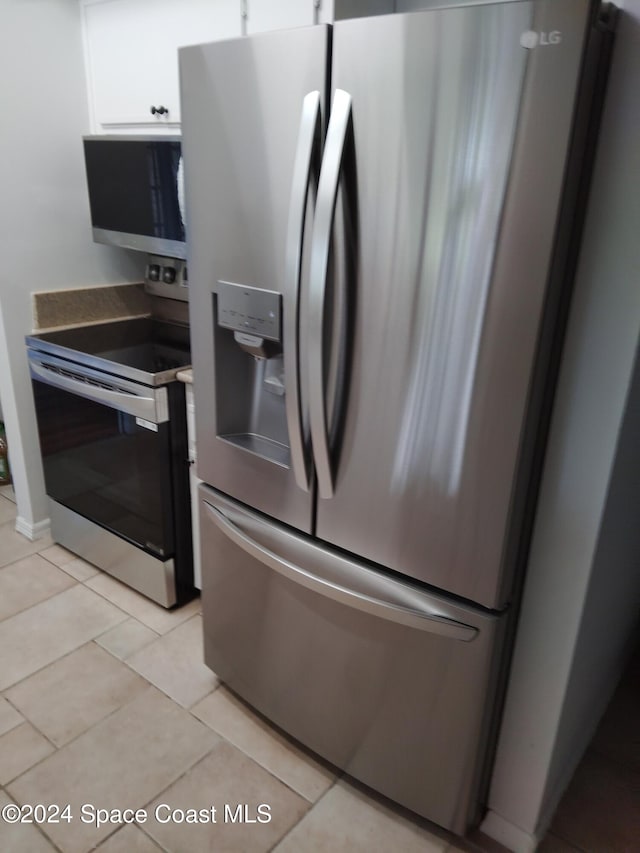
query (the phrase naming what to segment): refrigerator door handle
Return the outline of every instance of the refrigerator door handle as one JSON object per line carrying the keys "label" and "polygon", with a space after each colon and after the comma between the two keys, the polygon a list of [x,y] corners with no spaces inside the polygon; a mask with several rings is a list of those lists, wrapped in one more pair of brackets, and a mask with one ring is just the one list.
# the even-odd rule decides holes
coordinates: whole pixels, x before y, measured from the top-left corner
{"label": "refrigerator door handle", "polygon": [[[302,258],[308,195],[311,188],[315,191],[317,187],[317,171],[314,163],[319,162],[321,138],[321,102],[319,90],[306,94],[303,102],[291,192],[286,250],[284,328],[284,362],[286,413],[292,466],[297,485],[308,493],[310,486],[310,460],[305,441],[300,388],[300,299]],[[312,174],[315,170],[313,185]]]}
{"label": "refrigerator door handle", "polygon": [[[408,627],[460,641],[468,642],[474,639],[478,633],[478,629],[444,615],[428,603],[427,596],[410,589],[405,585],[370,570],[351,565],[347,560],[329,555],[325,558],[330,566],[331,579],[302,567],[285,556],[276,553],[258,541],[232,521],[222,512],[205,500],[204,505],[211,519],[223,534],[252,557],[284,577],[321,595],[379,618]],[[297,543],[297,538],[285,531],[280,531],[270,524],[269,531],[279,537],[283,552],[292,551],[292,546],[287,547],[288,541],[292,539]],[[253,525],[258,533],[263,522],[243,514],[243,521],[250,529]],[[317,556],[323,549],[313,547]],[[351,568],[352,579],[348,577]]]}
{"label": "refrigerator door handle", "polygon": [[351,118],[351,97],[345,90],[336,89],[334,96],[326,138],[318,189],[318,196],[312,241],[309,294],[309,397],[310,427],[319,494],[321,498],[332,498],[334,491],[334,478],[332,466],[325,390],[324,317],[332,235],[340,176],[344,155],[346,138]]}

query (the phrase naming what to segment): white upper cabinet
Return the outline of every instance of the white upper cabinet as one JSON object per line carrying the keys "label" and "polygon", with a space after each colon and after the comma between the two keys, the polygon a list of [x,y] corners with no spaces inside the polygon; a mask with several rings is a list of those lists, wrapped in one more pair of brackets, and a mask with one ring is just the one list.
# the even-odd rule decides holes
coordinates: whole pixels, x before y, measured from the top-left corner
{"label": "white upper cabinet", "polygon": [[[177,49],[182,46],[239,36],[243,33],[240,0],[83,0],[87,77],[92,128],[93,133],[152,132],[178,132],[180,123],[179,75]],[[260,5],[278,7],[281,3],[265,1]]]}
{"label": "white upper cabinet", "polygon": [[246,33],[251,34],[271,30],[284,29],[311,25],[325,20],[322,7],[332,5],[329,0],[242,0],[243,12],[246,16]]}

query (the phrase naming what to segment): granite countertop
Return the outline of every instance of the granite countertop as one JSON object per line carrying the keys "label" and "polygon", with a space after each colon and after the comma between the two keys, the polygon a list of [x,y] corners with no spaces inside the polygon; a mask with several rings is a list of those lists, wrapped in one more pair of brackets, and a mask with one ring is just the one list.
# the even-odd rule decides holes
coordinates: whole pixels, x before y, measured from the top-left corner
{"label": "granite countertop", "polygon": [[151,311],[151,305],[142,283],[110,285],[52,291],[35,292],[31,294],[32,300],[33,330],[37,332],[48,330],[120,320],[149,315]]}

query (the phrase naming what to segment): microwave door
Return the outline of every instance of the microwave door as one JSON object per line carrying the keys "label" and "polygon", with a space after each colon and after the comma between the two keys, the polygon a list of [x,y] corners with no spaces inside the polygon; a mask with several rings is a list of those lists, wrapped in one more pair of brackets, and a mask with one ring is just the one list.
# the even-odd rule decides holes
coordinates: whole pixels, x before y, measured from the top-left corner
{"label": "microwave door", "polygon": [[107,136],[103,137],[85,137],[83,142],[93,237],[95,242],[181,259],[186,257],[183,193],[183,169],[180,137]]}

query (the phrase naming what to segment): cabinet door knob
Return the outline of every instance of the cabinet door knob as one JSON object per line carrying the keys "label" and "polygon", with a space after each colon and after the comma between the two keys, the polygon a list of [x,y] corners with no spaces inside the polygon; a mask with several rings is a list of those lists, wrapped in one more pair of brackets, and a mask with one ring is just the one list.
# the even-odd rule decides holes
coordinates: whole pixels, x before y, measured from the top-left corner
{"label": "cabinet door knob", "polygon": [[157,107],[155,106],[151,106],[150,111],[152,115],[156,115],[156,114],[161,116],[169,113],[169,109],[161,105],[161,106]]}

